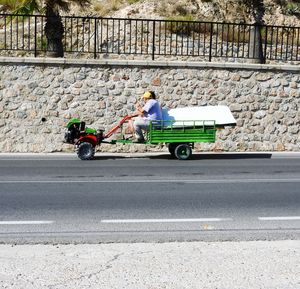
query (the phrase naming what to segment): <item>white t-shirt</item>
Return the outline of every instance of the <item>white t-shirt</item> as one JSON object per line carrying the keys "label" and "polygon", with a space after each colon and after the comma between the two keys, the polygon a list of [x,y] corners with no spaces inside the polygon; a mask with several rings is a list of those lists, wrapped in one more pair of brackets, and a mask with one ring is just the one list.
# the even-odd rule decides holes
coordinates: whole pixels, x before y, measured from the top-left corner
{"label": "white t-shirt", "polygon": [[153,120],[162,120],[162,113],[160,105],[157,100],[153,99],[151,99],[147,101],[143,108],[144,112],[145,112],[144,115],[146,119]]}

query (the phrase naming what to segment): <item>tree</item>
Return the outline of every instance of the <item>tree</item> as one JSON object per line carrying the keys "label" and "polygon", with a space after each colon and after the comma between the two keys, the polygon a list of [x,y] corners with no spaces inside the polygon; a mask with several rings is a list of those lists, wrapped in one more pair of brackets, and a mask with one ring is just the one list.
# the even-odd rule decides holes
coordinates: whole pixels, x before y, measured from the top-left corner
{"label": "tree", "polygon": [[249,53],[249,57],[253,59],[254,61],[258,61],[260,63],[265,63],[265,57],[263,53],[262,40],[262,35],[261,31],[262,29],[262,25],[264,25],[264,21],[263,19],[265,12],[264,0],[241,0],[242,3],[249,9],[252,16],[254,20],[254,25],[252,29],[250,30]]}
{"label": "tree", "polygon": [[72,3],[77,4],[84,7],[90,4],[90,0],[0,0],[0,5],[2,5],[2,10],[10,11],[15,14],[33,14],[34,12],[45,13],[46,21],[44,29],[47,40],[47,46],[49,51],[51,52],[51,56],[58,57],[64,57],[63,40],[64,28],[60,14],[60,11],[69,12]]}

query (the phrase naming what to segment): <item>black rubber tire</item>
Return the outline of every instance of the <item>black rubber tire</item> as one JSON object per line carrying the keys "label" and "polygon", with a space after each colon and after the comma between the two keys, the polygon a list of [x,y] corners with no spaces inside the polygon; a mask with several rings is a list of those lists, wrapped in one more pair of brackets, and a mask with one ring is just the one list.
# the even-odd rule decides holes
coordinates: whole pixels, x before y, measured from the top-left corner
{"label": "black rubber tire", "polygon": [[178,143],[169,143],[168,145],[168,149],[170,154],[172,158],[176,158],[175,151],[175,150],[178,145]]}
{"label": "black rubber tire", "polygon": [[192,154],[192,148],[187,144],[179,144],[175,149],[175,155],[177,159],[182,160],[186,160],[190,158]]}
{"label": "black rubber tire", "polygon": [[90,160],[94,158],[95,152],[95,148],[91,143],[87,142],[83,142],[78,145],[76,149],[77,156],[82,160]]}

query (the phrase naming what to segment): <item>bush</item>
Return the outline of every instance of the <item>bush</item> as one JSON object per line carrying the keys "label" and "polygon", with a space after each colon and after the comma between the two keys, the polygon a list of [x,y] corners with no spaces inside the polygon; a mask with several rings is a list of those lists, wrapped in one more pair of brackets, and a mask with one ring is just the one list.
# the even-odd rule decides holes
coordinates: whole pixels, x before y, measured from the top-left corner
{"label": "bush", "polygon": [[292,15],[294,15],[299,16],[300,14],[300,4],[298,3],[291,2],[286,5],[286,10],[287,14]]}
{"label": "bush", "polygon": [[192,33],[209,33],[211,29],[211,25],[208,23],[204,23],[194,22],[196,21],[194,16],[190,14],[182,16],[177,16],[169,17],[167,18],[165,23],[167,30],[173,33],[182,35],[182,34],[186,35],[190,35]]}

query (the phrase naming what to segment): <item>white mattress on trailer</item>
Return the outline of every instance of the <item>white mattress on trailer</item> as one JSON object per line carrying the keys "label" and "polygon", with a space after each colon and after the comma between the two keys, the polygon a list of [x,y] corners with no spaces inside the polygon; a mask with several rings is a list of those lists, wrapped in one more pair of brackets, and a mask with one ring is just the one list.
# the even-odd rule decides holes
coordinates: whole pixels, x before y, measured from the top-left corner
{"label": "white mattress on trailer", "polygon": [[236,125],[236,121],[231,112],[228,106],[221,105],[219,106],[205,106],[177,108],[171,109],[165,109],[167,108],[162,109],[163,116],[163,120],[167,123],[164,125],[168,125],[172,122],[173,126],[203,125],[203,124],[207,125],[211,125],[215,123],[216,126],[227,126],[231,125],[232,126]]}

